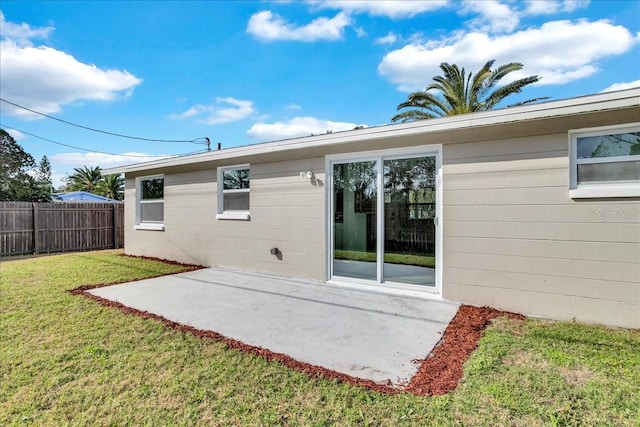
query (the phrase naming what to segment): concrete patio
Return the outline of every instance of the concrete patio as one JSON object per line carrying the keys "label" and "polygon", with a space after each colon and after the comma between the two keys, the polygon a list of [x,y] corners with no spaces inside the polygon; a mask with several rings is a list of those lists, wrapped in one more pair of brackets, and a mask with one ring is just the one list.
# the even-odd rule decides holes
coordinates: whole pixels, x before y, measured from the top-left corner
{"label": "concrete patio", "polygon": [[442,333],[457,312],[458,304],[436,299],[419,298],[364,291],[335,285],[211,268],[95,289],[88,291],[99,297],[120,303],[126,306],[155,314],[176,322],[204,330],[210,330],[245,343],[288,355],[297,360],[360,378],[397,385],[405,383],[416,373],[418,366],[414,361],[425,358],[439,341]]}

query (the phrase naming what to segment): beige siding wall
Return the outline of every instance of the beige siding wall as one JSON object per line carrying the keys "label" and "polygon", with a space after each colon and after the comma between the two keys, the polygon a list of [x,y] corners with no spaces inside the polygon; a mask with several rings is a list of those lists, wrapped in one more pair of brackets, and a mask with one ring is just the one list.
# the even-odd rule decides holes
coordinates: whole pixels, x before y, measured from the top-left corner
{"label": "beige siding wall", "polygon": [[[128,254],[150,256],[192,263],[319,280],[325,279],[324,158],[257,164],[251,164],[250,221],[216,219],[217,205],[217,172],[215,167],[205,170],[165,174],[165,231],[134,230],[135,216],[135,179],[127,179],[126,201],[126,225],[125,250]],[[299,177],[300,171],[314,170],[317,179],[313,181]],[[282,252],[279,257],[270,254],[270,249],[276,247]]]}
{"label": "beige siding wall", "polygon": [[626,327],[640,327],[640,201],[636,199],[592,199],[574,200],[569,197],[568,142],[566,133],[535,137],[443,146],[443,219],[444,249],[443,294],[446,298],[471,304],[488,305],[533,316],[608,324]]}

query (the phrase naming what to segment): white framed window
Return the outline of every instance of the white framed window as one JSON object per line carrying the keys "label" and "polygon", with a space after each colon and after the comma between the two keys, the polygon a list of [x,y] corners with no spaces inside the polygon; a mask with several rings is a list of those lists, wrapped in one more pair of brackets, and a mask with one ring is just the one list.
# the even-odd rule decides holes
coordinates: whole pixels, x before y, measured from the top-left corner
{"label": "white framed window", "polygon": [[135,228],[146,230],[164,230],[164,175],[154,175],[136,178],[136,223]]}
{"label": "white framed window", "polygon": [[570,197],[575,198],[635,197],[640,197],[640,123],[574,130],[569,132],[570,183]]}
{"label": "white framed window", "polygon": [[224,219],[247,220],[250,218],[250,166],[247,164],[218,168],[218,212],[216,216],[217,219]]}

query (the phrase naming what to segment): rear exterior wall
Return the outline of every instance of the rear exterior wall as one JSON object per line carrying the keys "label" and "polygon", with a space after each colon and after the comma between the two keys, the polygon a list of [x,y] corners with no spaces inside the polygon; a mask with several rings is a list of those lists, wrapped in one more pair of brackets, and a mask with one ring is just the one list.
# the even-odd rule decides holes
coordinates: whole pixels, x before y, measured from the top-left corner
{"label": "rear exterior wall", "polygon": [[[325,279],[324,158],[256,164],[250,164],[250,220],[216,219],[218,186],[216,168],[188,172],[168,173],[164,175],[164,231],[134,230],[136,202],[135,195],[135,179],[126,177],[125,250],[127,254],[148,256],[203,265],[318,280]],[[300,177],[300,171],[313,171],[317,178],[313,181]],[[271,248],[279,248],[278,256],[270,253]]]}
{"label": "rear exterior wall", "polygon": [[568,138],[566,133],[506,140],[444,145],[443,153],[443,296],[448,299],[476,305],[487,305],[533,316],[598,323],[627,327],[640,328],[640,202],[637,198],[621,199],[570,199],[569,194]]}
{"label": "rear exterior wall", "polygon": [[[626,327],[640,328],[640,202],[637,198],[619,199],[570,199],[569,194],[568,135],[563,133],[467,143],[446,143],[442,146],[443,226],[443,257],[442,292],[445,299],[476,305],[487,305],[532,316],[597,323]],[[133,230],[135,219],[135,181],[127,175],[125,252],[129,254],[150,256],[204,265],[323,281],[327,279],[325,157],[251,164],[251,220],[216,220],[218,187],[215,169],[165,174],[165,231]],[[308,170],[315,172],[316,182],[301,178],[299,173]],[[278,247],[280,256],[271,255],[270,249]],[[402,144],[390,142],[388,148]]]}

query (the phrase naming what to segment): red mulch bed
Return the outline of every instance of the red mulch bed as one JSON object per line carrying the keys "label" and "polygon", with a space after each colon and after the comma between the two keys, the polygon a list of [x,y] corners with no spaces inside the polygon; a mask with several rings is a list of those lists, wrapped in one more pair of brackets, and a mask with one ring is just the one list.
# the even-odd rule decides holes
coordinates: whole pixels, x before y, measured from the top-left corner
{"label": "red mulch bed", "polygon": [[81,295],[106,306],[117,308],[127,314],[133,314],[143,318],[158,320],[169,327],[202,338],[225,343],[228,348],[259,356],[269,361],[276,361],[290,368],[313,377],[326,377],[342,382],[361,386],[385,394],[396,394],[402,392],[407,392],[417,395],[442,395],[454,390],[463,374],[462,366],[475,349],[485,329],[493,318],[504,316],[516,319],[525,319],[522,315],[498,310],[488,307],[477,307],[463,304],[452,321],[445,330],[439,343],[426,359],[415,361],[421,365],[416,374],[405,388],[397,388],[389,384],[380,384],[373,381],[359,378],[311,364],[298,361],[285,354],[273,352],[263,348],[246,344],[234,339],[228,338],[214,331],[202,330],[175,322],[158,315],[128,307],[120,303],[105,299],[86,292],[90,289],[111,285],[105,284],[94,286],[82,286],[70,291],[73,295]]}

